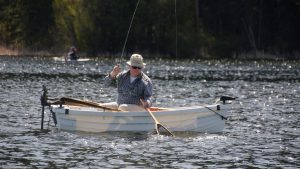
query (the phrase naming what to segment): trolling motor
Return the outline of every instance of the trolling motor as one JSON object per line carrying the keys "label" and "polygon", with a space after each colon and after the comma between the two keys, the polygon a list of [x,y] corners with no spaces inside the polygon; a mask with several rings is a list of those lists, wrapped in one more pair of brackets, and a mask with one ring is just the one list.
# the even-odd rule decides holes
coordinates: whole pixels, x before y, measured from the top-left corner
{"label": "trolling motor", "polygon": [[[55,104],[62,104],[61,101],[60,101],[56,99],[52,99],[48,98],[48,91],[45,85],[43,85],[42,88],[43,88],[42,91],[43,92],[40,98],[42,109],[41,127],[41,130],[43,130],[44,118],[44,112],[45,114],[44,110],[45,106],[49,106],[50,108],[50,105]],[[53,120],[55,125],[57,124],[57,121],[55,113],[50,109],[50,111],[52,115]]]}
{"label": "trolling motor", "polygon": [[226,101],[233,100],[235,100],[237,97],[223,96],[221,96],[220,99],[221,102],[222,100],[223,104],[226,104]]}
{"label": "trolling motor", "polygon": [[47,94],[48,92],[45,85],[41,86],[44,88],[42,90],[43,92],[40,98],[41,103],[42,107],[42,113],[41,126],[41,130],[43,130],[44,118],[44,107],[49,105],[50,104],[46,101],[48,101],[48,97]]}
{"label": "trolling motor", "polygon": [[42,90],[43,92],[40,99],[41,101],[41,105],[44,106],[48,106],[49,105],[47,101],[48,101],[48,95],[47,97],[48,92],[45,85],[41,86],[44,88]]}

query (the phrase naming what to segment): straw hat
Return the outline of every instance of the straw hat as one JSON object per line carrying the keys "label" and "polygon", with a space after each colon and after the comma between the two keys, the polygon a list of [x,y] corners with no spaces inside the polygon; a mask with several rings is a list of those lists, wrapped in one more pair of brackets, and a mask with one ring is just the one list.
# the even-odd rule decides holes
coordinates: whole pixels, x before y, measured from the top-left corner
{"label": "straw hat", "polygon": [[128,65],[137,67],[144,68],[144,66],[147,64],[143,63],[143,57],[141,55],[137,54],[132,54],[129,61],[127,63]]}

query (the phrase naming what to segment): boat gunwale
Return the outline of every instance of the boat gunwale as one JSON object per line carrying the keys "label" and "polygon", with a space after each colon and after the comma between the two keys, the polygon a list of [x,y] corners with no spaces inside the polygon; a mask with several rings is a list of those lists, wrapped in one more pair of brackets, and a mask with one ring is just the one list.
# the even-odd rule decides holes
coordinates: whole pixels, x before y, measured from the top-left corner
{"label": "boat gunwale", "polygon": [[[83,107],[79,108],[80,106],[67,106],[71,108],[69,108],[52,105],[52,110],[56,113],[65,114],[65,110],[72,111],[72,115],[82,116],[88,115],[97,116],[110,116],[119,117],[117,116],[126,117],[135,117],[144,116],[148,117],[149,116],[148,112],[144,111],[121,111],[123,112],[117,111],[99,111],[99,109],[104,110],[100,108],[87,107]],[[213,104],[215,105],[202,106],[182,107],[177,107],[169,109],[158,111],[154,111],[152,112],[158,116],[178,115],[179,114],[186,113],[193,114],[204,113],[203,111],[199,112],[199,110],[203,109],[204,110],[209,110],[205,107],[218,107],[216,106],[220,104]],[[193,112],[193,110],[195,110],[198,112]],[[81,109],[81,108],[85,108],[86,109]],[[81,113],[85,114],[81,115]],[[211,112],[211,110],[208,111]]]}

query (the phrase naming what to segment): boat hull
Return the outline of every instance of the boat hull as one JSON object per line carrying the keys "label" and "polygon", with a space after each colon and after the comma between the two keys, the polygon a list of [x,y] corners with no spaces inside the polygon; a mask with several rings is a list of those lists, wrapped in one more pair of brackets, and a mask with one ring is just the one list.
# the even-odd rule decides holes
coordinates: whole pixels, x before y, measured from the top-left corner
{"label": "boat hull", "polygon": [[53,60],[57,62],[86,62],[91,60],[88,58],[80,58],[76,60],[72,60],[68,58],[67,60],[65,57],[53,57]]}
{"label": "boat hull", "polygon": [[[55,115],[58,129],[73,131],[96,132],[128,131],[137,132],[149,132],[155,130],[155,122],[147,111],[141,112],[126,112],[108,111],[100,108],[96,108],[62,105],[63,106],[52,105],[51,110]],[[221,132],[225,125],[225,119],[230,108],[229,105],[211,105],[209,106],[185,107],[181,107],[169,109],[164,109],[153,111],[154,116],[159,120],[161,124],[168,128],[171,132],[182,131],[187,131],[213,133]]]}

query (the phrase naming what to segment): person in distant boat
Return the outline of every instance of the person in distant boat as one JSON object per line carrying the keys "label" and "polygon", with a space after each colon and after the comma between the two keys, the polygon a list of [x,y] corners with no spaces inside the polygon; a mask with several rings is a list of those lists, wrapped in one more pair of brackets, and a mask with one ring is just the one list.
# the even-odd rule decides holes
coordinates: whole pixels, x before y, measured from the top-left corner
{"label": "person in distant boat", "polygon": [[77,49],[73,46],[74,47],[71,47],[69,52],[68,53],[68,54],[67,58],[71,60],[77,60],[79,58],[76,53],[77,51]]}
{"label": "person in distant boat", "polygon": [[115,65],[111,72],[104,78],[105,84],[107,86],[113,86],[117,87],[118,97],[116,102],[105,103],[101,105],[111,108],[118,109],[124,111],[145,111],[145,108],[151,107],[152,101],[152,83],[150,78],[142,71],[145,67],[146,64],[143,61],[143,57],[139,54],[132,54],[129,61],[127,63],[129,69],[122,72],[119,64]]}

